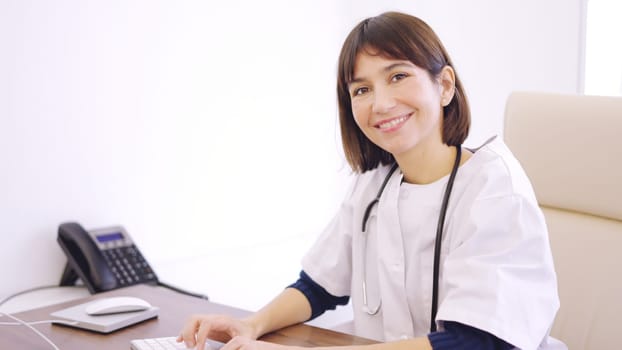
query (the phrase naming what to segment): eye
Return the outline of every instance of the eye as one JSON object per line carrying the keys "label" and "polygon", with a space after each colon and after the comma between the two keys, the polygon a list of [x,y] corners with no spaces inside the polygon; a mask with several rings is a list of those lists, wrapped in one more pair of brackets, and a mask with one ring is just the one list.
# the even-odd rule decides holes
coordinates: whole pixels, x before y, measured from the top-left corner
{"label": "eye", "polygon": [[369,90],[369,88],[367,87],[360,87],[353,89],[351,94],[352,94],[353,98],[355,96],[359,96],[364,94],[368,92]]}
{"label": "eye", "polygon": [[391,80],[392,82],[396,82],[401,80],[409,76],[405,73],[397,73],[391,76]]}

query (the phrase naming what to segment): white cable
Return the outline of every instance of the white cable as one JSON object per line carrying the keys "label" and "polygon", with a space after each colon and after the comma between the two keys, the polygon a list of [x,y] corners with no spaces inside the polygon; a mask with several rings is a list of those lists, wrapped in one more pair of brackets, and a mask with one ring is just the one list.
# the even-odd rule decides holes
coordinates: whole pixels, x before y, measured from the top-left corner
{"label": "white cable", "polygon": [[[40,320],[42,321],[26,322],[25,321],[26,324],[33,325],[52,323],[68,325],[76,325],[80,322],[75,321],[57,320]],[[13,322],[0,322],[0,326],[21,326],[25,325],[23,323]]]}
{"label": "white cable", "polygon": [[5,313],[0,313],[0,315],[4,315],[8,317],[29,328],[41,337],[46,341],[56,350],[60,350],[52,341],[38,330],[32,326],[28,323],[8,313],[4,312]]}
{"label": "white cable", "polygon": [[[10,300],[18,296],[36,291],[47,289],[57,288],[61,287],[57,285],[43,285],[45,286],[40,286],[31,288],[21,291],[15,293],[4,298],[4,299],[0,300],[0,306],[1,306]],[[68,288],[66,287],[77,288],[85,288],[85,286],[79,286],[81,285],[77,286],[64,286],[61,288]]]}

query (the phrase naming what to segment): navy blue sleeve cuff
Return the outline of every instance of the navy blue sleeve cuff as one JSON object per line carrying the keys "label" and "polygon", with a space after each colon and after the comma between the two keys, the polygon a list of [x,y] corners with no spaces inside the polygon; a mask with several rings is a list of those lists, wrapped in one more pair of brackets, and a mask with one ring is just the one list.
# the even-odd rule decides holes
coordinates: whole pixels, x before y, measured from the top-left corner
{"label": "navy blue sleeve cuff", "polygon": [[428,338],[434,350],[460,350],[464,349],[495,350],[507,350],[515,348],[506,342],[489,333],[473,327],[456,322],[446,321],[444,323],[445,331],[430,333]]}
{"label": "navy blue sleeve cuff", "polygon": [[321,286],[314,281],[303,271],[301,271],[298,281],[288,286],[290,288],[295,288],[305,295],[309,302],[312,310],[312,314],[309,320],[313,319],[324,313],[327,310],[334,310],[337,305],[346,305],[349,300],[349,296],[334,296],[329,293]]}

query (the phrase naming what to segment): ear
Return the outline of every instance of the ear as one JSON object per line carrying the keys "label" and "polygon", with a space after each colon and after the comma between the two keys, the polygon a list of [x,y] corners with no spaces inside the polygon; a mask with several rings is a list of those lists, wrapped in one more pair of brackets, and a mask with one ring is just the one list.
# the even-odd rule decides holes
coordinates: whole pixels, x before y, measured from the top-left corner
{"label": "ear", "polygon": [[438,76],[438,80],[440,89],[440,100],[443,107],[447,106],[453,98],[455,94],[455,73],[452,67],[445,65],[442,69]]}

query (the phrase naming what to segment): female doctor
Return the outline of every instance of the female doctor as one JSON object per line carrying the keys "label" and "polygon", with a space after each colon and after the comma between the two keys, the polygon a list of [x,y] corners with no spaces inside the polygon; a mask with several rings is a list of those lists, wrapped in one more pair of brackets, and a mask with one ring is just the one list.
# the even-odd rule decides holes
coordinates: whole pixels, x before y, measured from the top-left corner
{"label": "female doctor", "polygon": [[257,341],[262,335],[286,326],[309,320],[352,299],[355,335],[380,340],[380,344],[350,347],[371,349],[565,349],[564,344],[547,337],[559,305],[554,268],[545,223],[528,179],[518,162],[499,138],[493,138],[477,149],[462,148],[470,127],[470,113],[465,92],[446,50],[431,28],[418,18],[400,13],[390,12],[364,20],[353,29],[345,41],[339,59],[337,88],[342,139],[347,161],[358,175],[336,216],[303,259],[301,277],[261,310],[242,320],[223,315],[193,315],[184,326],[177,341],[202,349],[206,338],[228,342],[222,350],[251,349],[278,349],[286,346]]}

